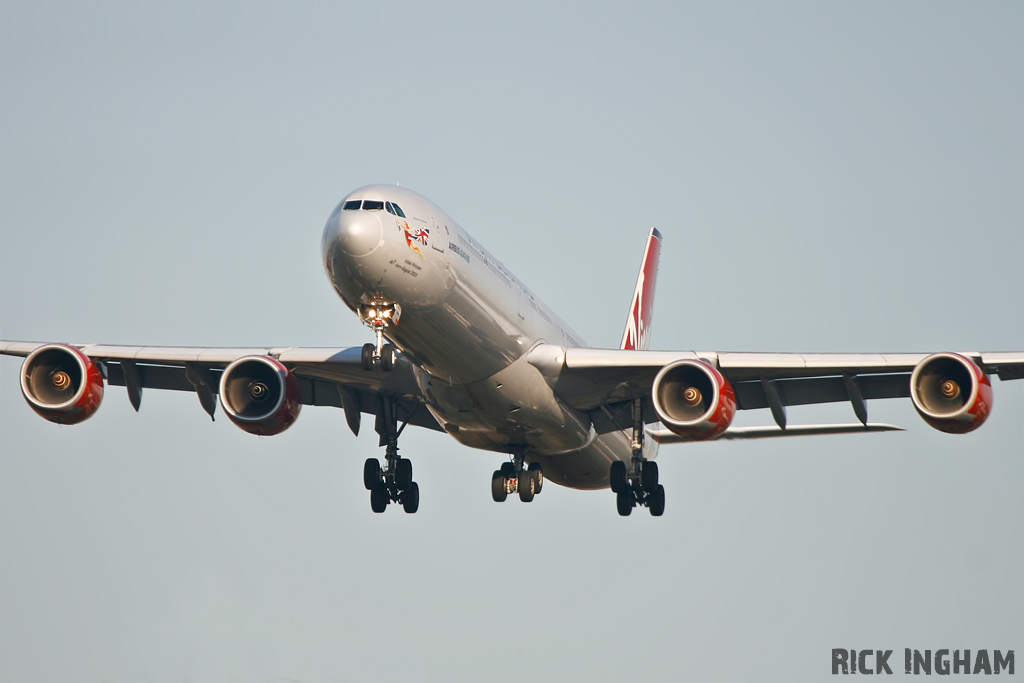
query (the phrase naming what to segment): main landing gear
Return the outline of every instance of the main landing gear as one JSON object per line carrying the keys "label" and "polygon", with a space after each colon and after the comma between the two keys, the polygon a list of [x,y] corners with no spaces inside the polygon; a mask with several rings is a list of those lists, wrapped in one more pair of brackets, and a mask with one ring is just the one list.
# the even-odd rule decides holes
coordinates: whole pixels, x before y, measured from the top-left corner
{"label": "main landing gear", "polygon": [[502,464],[501,468],[493,473],[491,481],[491,487],[492,497],[495,502],[504,502],[509,494],[518,493],[521,502],[531,502],[541,491],[544,479],[541,463],[530,463],[527,467],[522,451],[513,455],[513,462],[507,462]]}
{"label": "main landing gear", "polygon": [[612,491],[616,494],[616,504],[619,515],[629,516],[633,507],[639,505],[648,507],[652,516],[662,516],[665,508],[665,489],[658,481],[658,467],[656,462],[646,460],[643,456],[644,425],[642,415],[642,400],[638,398],[633,402],[633,434],[631,444],[632,459],[629,466],[623,461],[612,462],[610,469],[610,483]]}
{"label": "main landing gear", "polygon": [[361,363],[364,371],[373,371],[378,360],[383,371],[389,371],[394,368],[397,358],[397,350],[393,344],[385,343],[383,335],[385,329],[392,325],[397,325],[401,314],[401,309],[398,304],[381,301],[375,301],[369,304],[363,304],[359,306],[358,311],[361,321],[375,332],[375,343],[368,343],[363,345],[361,355]]}
{"label": "main landing gear", "polygon": [[397,439],[404,427],[398,428],[394,400],[386,397],[380,397],[375,428],[380,437],[380,445],[386,446],[384,469],[377,458],[368,458],[364,465],[364,485],[370,492],[371,509],[376,513],[383,513],[390,502],[401,503],[405,512],[411,514],[417,512],[419,504],[419,486],[413,479],[412,461],[398,456]]}

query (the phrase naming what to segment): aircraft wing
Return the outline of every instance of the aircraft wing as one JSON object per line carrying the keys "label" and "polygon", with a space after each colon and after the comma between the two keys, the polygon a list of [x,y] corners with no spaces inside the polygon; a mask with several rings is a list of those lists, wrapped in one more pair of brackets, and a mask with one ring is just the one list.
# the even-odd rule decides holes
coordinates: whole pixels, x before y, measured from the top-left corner
{"label": "aircraft wing", "polygon": [[[361,367],[361,347],[333,348],[269,347],[247,348],[148,347],[89,344],[72,344],[100,366],[108,385],[127,386],[130,375],[139,389],[136,395],[129,388],[129,398],[138,411],[142,388],[196,392],[203,408],[213,418],[221,373],[231,362],[246,356],[268,356],[277,360],[291,371],[298,380],[302,404],[343,407],[352,432],[358,433],[361,413],[378,414],[378,398],[384,396],[394,399],[398,421],[439,431],[444,431],[425,406],[410,363],[400,355],[394,369],[366,371]],[[0,355],[26,356],[44,344],[37,342],[0,341]]]}
{"label": "aircraft wing", "polygon": [[[610,349],[568,348],[544,344],[532,349],[529,361],[542,371],[559,397],[574,408],[589,411],[598,433],[628,428],[632,425],[630,407],[632,399],[643,396],[650,397],[655,377],[664,366],[682,360],[701,361],[719,371],[734,388],[738,410],[770,408],[778,424],[785,426],[785,406],[849,401],[861,423],[867,424],[866,399],[910,397],[910,376],[916,366],[931,355],[926,353],[863,354],[845,353],[826,354],[644,351]],[[960,352],[986,373],[1007,380],[1024,378],[1024,352]],[[644,410],[644,423],[655,423],[659,418],[648,400]]]}

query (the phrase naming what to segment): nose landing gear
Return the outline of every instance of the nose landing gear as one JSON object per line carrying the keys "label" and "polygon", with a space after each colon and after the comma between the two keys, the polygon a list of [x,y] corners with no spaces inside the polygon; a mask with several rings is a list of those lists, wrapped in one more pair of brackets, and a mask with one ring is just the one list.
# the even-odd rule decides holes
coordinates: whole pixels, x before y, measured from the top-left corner
{"label": "nose landing gear", "polygon": [[369,371],[373,370],[378,360],[382,369],[388,371],[393,370],[397,357],[397,348],[392,344],[384,342],[384,330],[392,325],[397,325],[401,314],[401,307],[396,303],[390,303],[375,299],[373,303],[359,305],[358,311],[360,320],[375,332],[375,343],[366,343],[362,348],[361,362],[364,370]]}
{"label": "nose landing gear", "polygon": [[513,455],[513,462],[507,462],[502,464],[501,468],[493,473],[491,481],[491,489],[492,497],[495,502],[504,502],[509,494],[518,493],[521,502],[531,502],[537,494],[541,492],[544,480],[543,471],[540,463],[525,464],[523,452],[519,452]]}
{"label": "nose landing gear", "polygon": [[373,512],[382,514],[390,502],[400,503],[407,514],[417,513],[419,502],[419,486],[413,479],[413,470],[411,461],[398,455],[397,439],[404,427],[398,428],[394,399],[381,397],[378,404],[378,410],[375,428],[380,437],[380,445],[386,446],[384,469],[377,458],[370,458],[365,461],[363,475],[365,488],[370,491],[370,502]]}
{"label": "nose landing gear", "polygon": [[631,444],[632,457],[629,467],[625,461],[614,461],[610,467],[610,487],[616,495],[616,505],[619,516],[628,516],[636,505],[647,506],[652,516],[662,516],[665,508],[665,488],[659,482],[658,466],[656,462],[647,460],[643,455],[644,426],[642,416],[642,399],[634,399],[633,410],[634,423]]}

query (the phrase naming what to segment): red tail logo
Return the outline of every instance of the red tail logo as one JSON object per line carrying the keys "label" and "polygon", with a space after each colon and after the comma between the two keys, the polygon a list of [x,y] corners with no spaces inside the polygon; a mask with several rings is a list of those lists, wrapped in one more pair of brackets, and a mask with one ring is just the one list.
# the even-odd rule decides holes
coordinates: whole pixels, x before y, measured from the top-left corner
{"label": "red tail logo", "polygon": [[630,308],[629,315],[620,348],[631,350],[646,350],[648,346],[659,260],[660,256],[661,234],[657,229],[652,228],[647,243]]}

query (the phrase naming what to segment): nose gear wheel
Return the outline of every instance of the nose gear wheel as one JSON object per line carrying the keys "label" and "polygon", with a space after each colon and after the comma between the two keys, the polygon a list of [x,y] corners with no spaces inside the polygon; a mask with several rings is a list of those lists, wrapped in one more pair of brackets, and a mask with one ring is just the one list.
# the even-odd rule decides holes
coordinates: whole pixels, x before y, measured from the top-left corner
{"label": "nose gear wheel", "polygon": [[387,328],[397,324],[401,315],[401,307],[396,303],[391,303],[376,299],[368,304],[363,304],[358,307],[359,319],[375,333],[375,342],[362,345],[361,362],[364,371],[373,371],[378,360],[383,371],[392,371],[397,361],[397,348],[392,344],[384,342],[384,332]]}

